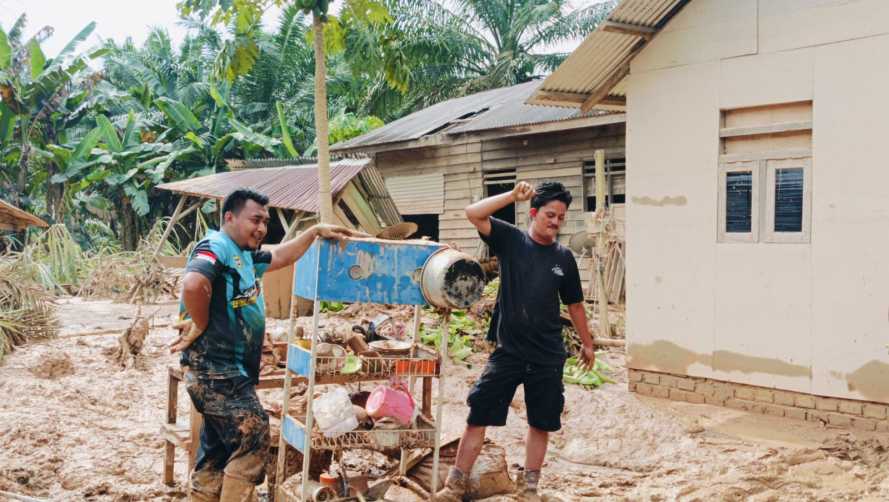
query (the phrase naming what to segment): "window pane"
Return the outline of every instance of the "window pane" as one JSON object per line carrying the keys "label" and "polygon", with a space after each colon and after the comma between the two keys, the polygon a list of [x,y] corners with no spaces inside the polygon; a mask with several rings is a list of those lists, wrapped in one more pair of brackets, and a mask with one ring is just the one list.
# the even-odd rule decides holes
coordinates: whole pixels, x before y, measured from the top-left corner
{"label": "window pane", "polygon": [[744,172],[730,172],[726,173],[726,214],[725,231],[728,233],[749,233],[752,229],[752,171]]}
{"label": "window pane", "polygon": [[804,173],[802,168],[791,168],[789,169],[777,169],[775,173],[775,213],[774,227],[776,232],[802,232],[803,190]]}

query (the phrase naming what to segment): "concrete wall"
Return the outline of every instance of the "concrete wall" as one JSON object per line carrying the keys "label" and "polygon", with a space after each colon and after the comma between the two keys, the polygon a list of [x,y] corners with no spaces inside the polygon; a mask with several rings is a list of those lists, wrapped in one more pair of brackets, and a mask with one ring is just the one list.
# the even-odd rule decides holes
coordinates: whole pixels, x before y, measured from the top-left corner
{"label": "concrete wall", "polygon": [[[627,167],[627,331],[631,367],[821,395],[889,403],[889,293],[889,206],[886,196],[889,172],[885,165],[889,110],[889,68],[879,57],[889,52],[889,2],[880,0],[693,0],[633,62],[628,88]],[[810,100],[813,104],[811,243],[716,243],[720,110]]]}

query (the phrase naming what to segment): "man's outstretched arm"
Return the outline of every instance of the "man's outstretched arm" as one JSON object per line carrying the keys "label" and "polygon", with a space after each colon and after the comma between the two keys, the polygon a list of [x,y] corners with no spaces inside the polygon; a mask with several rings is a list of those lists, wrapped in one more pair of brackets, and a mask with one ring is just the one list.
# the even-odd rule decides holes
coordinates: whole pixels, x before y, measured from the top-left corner
{"label": "man's outstretched arm", "polygon": [[343,227],[325,224],[316,224],[300,234],[299,236],[272,251],[272,259],[267,271],[271,271],[288,266],[296,262],[308,249],[317,237],[339,240],[348,237],[370,237],[368,234]]}

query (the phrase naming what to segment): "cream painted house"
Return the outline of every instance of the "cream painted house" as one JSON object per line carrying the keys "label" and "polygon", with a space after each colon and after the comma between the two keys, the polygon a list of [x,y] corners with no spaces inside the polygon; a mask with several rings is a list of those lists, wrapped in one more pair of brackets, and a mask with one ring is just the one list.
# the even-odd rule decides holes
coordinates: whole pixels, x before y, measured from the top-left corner
{"label": "cream painted house", "polygon": [[885,156],[889,138],[889,66],[881,61],[889,51],[889,0],[622,0],[610,16],[534,94],[529,103],[590,108],[604,102],[627,111],[627,334],[631,387],[638,392],[697,402],[708,402],[765,413],[886,431],[889,399],[889,170]]}

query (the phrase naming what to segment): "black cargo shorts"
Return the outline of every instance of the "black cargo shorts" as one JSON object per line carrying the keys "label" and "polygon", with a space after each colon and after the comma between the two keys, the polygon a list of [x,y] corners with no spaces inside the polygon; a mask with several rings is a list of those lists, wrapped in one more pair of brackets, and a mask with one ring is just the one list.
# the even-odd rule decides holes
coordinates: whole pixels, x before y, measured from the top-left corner
{"label": "black cargo shorts", "polygon": [[561,427],[560,417],[564,407],[563,365],[540,365],[531,363],[498,349],[490,357],[483,373],[470,392],[467,401],[470,411],[467,424],[477,426],[505,426],[509,407],[519,384],[523,385],[527,412],[528,424],[537,429],[550,432],[558,431]]}

